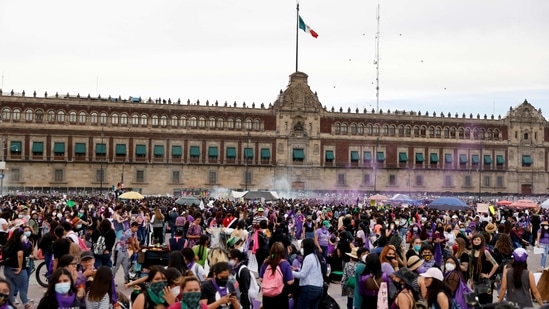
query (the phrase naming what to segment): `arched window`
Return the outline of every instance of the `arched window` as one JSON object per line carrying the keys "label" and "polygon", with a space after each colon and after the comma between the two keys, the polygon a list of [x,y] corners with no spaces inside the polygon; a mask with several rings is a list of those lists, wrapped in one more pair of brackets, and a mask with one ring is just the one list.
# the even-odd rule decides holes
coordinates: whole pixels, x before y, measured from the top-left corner
{"label": "arched window", "polygon": [[136,126],[139,125],[139,115],[135,114],[133,114],[132,117],[132,125]]}
{"label": "arched window", "polygon": [[383,136],[387,136],[388,134],[388,127],[387,125],[383,125],[382,128],[382,132]]}
{"label": "arched window", "polygon": [[493,134],[493,140],[499,140],[500,136],[500,133],[498,129],[494,129]]}
{"label": "arched window", "polygon": [[111,124],[114,125],[118,125],[119,119],[119,115],[117,113],[113,113],[111,116]]}
{"label": "arched window", "polygon": [[240,119],[236,119],[235,122],[235,129],[242,129],[242,120]]}
{"label": "arched window", "polygon": [[405,136],[410,137],[411,135],[411,126],[409,125],[408,124],[405,128]]}
{"label": "arched window", "polygon": [[367,124],[366,129],[366,134],[368,135],[372,135],[373,133],[373,126],[371,124]]}
{"label": "arched window", "polygon": [[218,118],[217,121],[217,128],[223,128],[224,126],[224,119],[222,118]]}
{"label": "arched window", "polygon": [[28,121],[32,121],[33,119],[33,114],[34,114],[32,109],[29,109],[25,111],[25,120]]}
{"label": "arched window", "polygon": [[245,129],[247,130],[251,130],[252,128],[252,123],[251,119],[246,119],[245,122]]}
{"label": "arched window", "polygon": [[190,118],[189,121],[189,126],[194,128],[194,126],[195,128],[197,123],[196,116],[195,118],[194,116]]}
{"label": "arched window", "polygon": [[425,126],[421,126],[420,129],[420,136],[422,137],[426,137],[426,132],[427,128]]}
{"label": "arched window", "polygon": [[364,133],[364,126],[362,123],[358,125],[357,132],[358,135],[363,135]]}
{"label": "arched window", "polygon": [[477,128],[474,128],[473,131],[473,138],[476,140],[480,139],[479,138],[479,132]]}
{"label": "arched window", "polygon": [[339,123],[335,123],[334,128],[334,134],[341,134],[341,125]]}
{"label": "arched window", "polygon": [[198,127],[202,128],[205,127],[205,119],[204,117],[200,117],[198,121]]}
{"label": "arched window", "polygon": [[178,123],[178,119],[177,116],[172,116],[171,119],[170,126],[173,127],[177,127]]}
{"label": "arched window", "polygon": [[389,133],[388,131],[389,136],[395,136],[395,127],[394,125],[390,125],[388,129],[389,129]]}
{"label": "arched window", "polygon": [[148,116],[146,114],[142,114],[144,115],[141,115],[140,120],[140,125],[143,126],[147,126],[148,122]]}
{"label": "arched window", "polygon": [[444,127],[443,132],[444,138],[449,138],[450,134],[449,136],[449,129],[448,127]]}
{"label": "arched window", "polygon": [[486,137],[484,138],[488,139],[492,139],[493,135],[492,129],[488,129],[486,132]]}
{"label": "arched window", "polygon": [[470,139],[470,134],[471,136],[470,131],[470,130],[471,129],[467,128],[465,130],[464,138],[466,139]]}
{"label": "arched window", "polygon": [[398,128],[398,134],[399,136],[403,136],[405,135],[404,131],[404,127],[403,125],[399,125]]}
{"label": "arched window", "polygon": [[480,129],[479,134],[479,139],[481,139],[481,140],[485,138],[485,131],[484,129]]}
{"label": "arched window", "polygon": [[253,122],[253,129],[256,130],[260,130],[260,120],[256,119]]}
{"label": "arched window", "polygon": [[103,112],[100,115],[100,124],[102,125],[106,125],[107,123],[107,113]]}
{"label": "arched window", "polygon": [[234,127],[234,120],[233,118],[229,118],[226,122],[226,125],[228,129],[233,129]]}
{"label": "arched window", "polygon": [[184,128],[187,127],[188,123],[187,122],[187,118],[184,116],[183,115],[180,119],[180,126]]}
{"label": "arched window", "polygon": [[11,118],[11,112],[9,108],[4,108],[2,111],[2,120],[7,121],[5,120],[10,120]]}
{"label": "arched window", "polygon": [[379,136],[380,132],[380,126],[377,124],[376,123],[373,127],[373,135],[378,136]]}
{"label": "arched window", "polygon": [[450,127],[450,138],[455,138],[456,136],[456,130],[453,126],[451,129]]}
{"label": "arched window", "polygon": [[158,121],[158,115],[153,115],[152,118],[151,122],[152,126],[158,126],[159,122]]}
{"label": "arched window", "polygon": [[36,122],[42,122],[43,120],[43,111],[39,109],[39,110],[36,111]]}
{"label": "arched window", "polygon": [[60,110],[59,112],[58,110],[57,117],[57,122],[60,123],[64,123],[65,121],[65,115],[64,111]]}
{"label": "arched window", "polygon": [[434,138],[435,136],[435,128],[431,126],[430,128],[429,126],[429,136],[430,138]]}
{"label": "arched window", "polygon": [[79,118],[78,122],[81,124],[86,124],[87,122],[87,114],[84,112],[80,112],[79,114]]}
{"label": "arched window", "polygon": [[71,111],[70,113],[69,111],[69,122],[72,123],[76,123],[77,119],[77,113],[75,111]]}
{"label": "arched window", "polygon": [[414,126],[414,135],[415,137],[419,137],[420,135],[420,130],[419,126]]}
{"label": "arched window", "polygon": [[164,115],[163,114],[160,118],[160,126],[165,127],[167,124],[167,117]]}
{"label": "arched window", "polygon": [[356,135],[357,133],[357,127],[355,123],[352,123],[350,126],[350,132],[352,135]]}
{"label": "arched window", "polygon": [[214,129],[216,126],[216,119],[214,117],[210,117],[208,122],[209,122],[208,126],[212,129]]}
{"label": "arched window", "polygon": [[440,127],[436,127],[435,130],[435,136],[436,138],[440,138],[441,136],[441,129]]}
{"label": "arched window", "polygon": [[20,109],[17,108],[13,110],[13,121],[20,121],[21,117],[21,113]]}
{"label": "arched window", "polygon": [[348,133],[347,129],[348,131],[348,127],[347,123],[342,123],[341,126],[341,134],[347,135],[346,134]]}
{"label": "arched window", "polygon": [[128,123],[128,115],[126,114],[122,114],[120,117],[120,124],[124,126],[126,126]]}

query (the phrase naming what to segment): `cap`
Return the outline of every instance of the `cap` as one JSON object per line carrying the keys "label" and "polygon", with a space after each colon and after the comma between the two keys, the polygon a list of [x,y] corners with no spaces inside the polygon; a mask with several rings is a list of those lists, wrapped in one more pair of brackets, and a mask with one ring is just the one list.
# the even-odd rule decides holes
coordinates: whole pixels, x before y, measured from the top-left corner
{"label": "cap", "polygon": [[423,259],[416,255],[412,255],[407,261],[407,268],[411,271],[417,270],[417,269],[423,265],[424,261]]}
{"label": "cap", "polygon": [[323,223],[324,226],[326,227],[330,227],[330,222],[328,220],[324,220]]}
{"label": "cap", "polygon": [[264,209],[261,207],[256,210],[259,212],[264,212]]}
{"label": "cap", "polygon": [[443,281],[444,279],[442,272],[440,269],[434,267],[430,267],[425,273],[420,274],[420,276],[427,278],[434,278],[440,280],[438,281]]}
{"label": "cap", "polygon": [[83,260],[90,258],[94,258],[94,256],[92,252],[88,250],[87,251],[83,251],[81,254],[80,259]]}
{"label": "cap", "polygon": [[512,256],[515,262],[520,262],[518,263],[526,262],[528,257],[528,252],[523,248],[518,248],[513,251]]}

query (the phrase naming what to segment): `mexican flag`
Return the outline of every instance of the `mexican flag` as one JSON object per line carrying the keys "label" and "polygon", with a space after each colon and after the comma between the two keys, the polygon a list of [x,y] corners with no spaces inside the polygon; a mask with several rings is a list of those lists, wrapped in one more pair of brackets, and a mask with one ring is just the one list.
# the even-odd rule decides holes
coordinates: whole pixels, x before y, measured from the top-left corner
{"label": "mexican flag", "polygon": [[300,15],[299,18],[299,28],[303,30],[304,32],[309,33],[315,38],[319,37],[318,36],[318,34],[306,24],[305,23],[301,17]]}

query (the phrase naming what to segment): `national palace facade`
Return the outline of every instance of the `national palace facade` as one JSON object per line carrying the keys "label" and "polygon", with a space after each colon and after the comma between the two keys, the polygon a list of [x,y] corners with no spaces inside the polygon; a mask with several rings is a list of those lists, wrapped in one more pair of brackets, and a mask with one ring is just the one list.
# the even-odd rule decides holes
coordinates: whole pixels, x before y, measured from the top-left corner
{"label": "national palace facade", "polygon": [[70,94],[29,94],[0,91],[2,158],[5,163],[3,191],[86,191],[109,188],[121,181],[128,187],[146,194],[175,194],[188,190],[210,190],[217,187],[238,190],[342,190],[366,192],[415,192],[483,194],[543,194],[547,192],[549,180],[549,125],[540,111],[526,101],[509,110],[506,116],[480,115],[474,113],[450,114],[417,111],[329,109],[321,105],[315,92],[311,90],[305,73],[297,72],[291,75],[287,88],[281,91],[273,104],[246,104],[239,106],[225,102],[187,102],[158,99],[98,97]]}

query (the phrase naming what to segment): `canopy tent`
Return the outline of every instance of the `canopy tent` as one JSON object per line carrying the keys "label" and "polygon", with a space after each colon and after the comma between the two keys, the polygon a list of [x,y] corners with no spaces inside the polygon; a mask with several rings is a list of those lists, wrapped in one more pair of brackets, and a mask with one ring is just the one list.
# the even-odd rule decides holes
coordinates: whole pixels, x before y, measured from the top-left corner
{"label": "canopy tent", "polygon": [[513,202],[506,200],[501,200],[495,203],[497,204],[495,205],[500,206],[507,206],[513,203]]}
{"label": "canopy tent", "polygon": [[513,208],[517,208],[521,209],[528,208],[536,208],[539,206],[535,201],[529,200],[516,200],[518,201],[511,203],[513,204],[508,205],[508,207]]}
{"label": "canopy tent", "polygon": [[429,209],[444,210],[446,211],[451,210],[465,210],[469,209],[469,206],[463,201],[457,198],[453,197],[441,197],[432,201],[428,206]]}
{"label": "canopy tent", "polygon": [[117,198],[122,199],[143,199],[144,197],[143,195],[138,192],[134,191],[130,191],[122,194]]}
{"label": "canopy tent", "polygon": [[183,205],[191,206],[193,204],[197,206],[199,206],[201,202],[200,200],[195,197],[191,196],[182,196],[175,201],[176,204]]}
{"label": "canopy tent", "polygon": [[256,200],[273,201],[278,199],[279,198],[272,193],[273,192],[267,191],[248,191],[247,193],[242,196],[246,200]]}
{"label": "canopy tent", "polygon": [[369,200],[380,201],[387,200],[388,198],[388,197],[384,195],[377,194],[372,196],[371,196],[367,199]]}
{"label": "canopy tent", "polygon": [[549,208],[549,199],[545,200],[543,203],[542,202],[540,206],[545,209]]}
{"label": "canopy tent", "polygon": [[248,191],[231,191],[231,198],[234,199],[239,199],[243,197]]}
{"label": "canopy tent", "polygon": [[395,195],[388,200],[395,201],[403,201],[405,202],[410,201],[414,201],[411,197],[405,194],[397,194]]}

